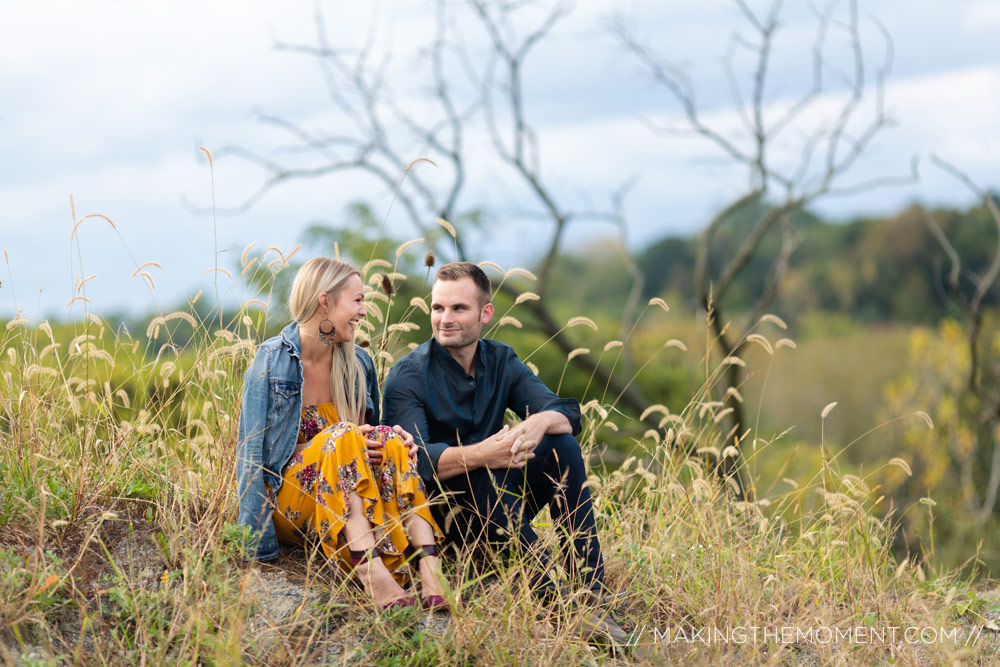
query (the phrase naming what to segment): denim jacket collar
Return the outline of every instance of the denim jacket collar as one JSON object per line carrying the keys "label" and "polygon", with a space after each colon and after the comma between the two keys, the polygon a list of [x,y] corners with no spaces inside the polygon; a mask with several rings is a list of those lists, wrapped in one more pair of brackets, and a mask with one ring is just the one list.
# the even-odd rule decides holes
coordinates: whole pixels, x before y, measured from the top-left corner
{"label": "denim jacket collar", "polygon": [[282,342],[288,349],[290,355],[297,358],[301,361],[301,343],[298,323],[294,321],[282,329],[280,335]]}

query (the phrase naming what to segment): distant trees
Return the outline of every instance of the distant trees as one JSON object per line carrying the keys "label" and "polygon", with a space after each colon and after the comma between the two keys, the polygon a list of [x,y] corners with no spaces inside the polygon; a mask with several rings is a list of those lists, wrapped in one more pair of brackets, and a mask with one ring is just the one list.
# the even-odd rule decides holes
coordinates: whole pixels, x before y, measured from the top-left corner
{"label": "distant trees", "polygon": [[[928,231],[941,249],[932,265],[942,293],[947,296],[952,317],[942,322],[936,331],[916,333],[912,336],[909,367],[887,391],[891,407],[898,411],[916,408],[928,412],[936,427],[931,432],[917,423],[909,424],[902,432],[904,450],[914,458],[914,477],[897,480],[893,492],[904,502],[914,502],[926,495],[956,508],[956,519],[936,529],[955,541],[953,545],[966,558],[978,551],[985,530],[995,532],[1000,525],[1000,365],[1000,326],[995,308],[987,308],[1000,298],[1000,203],[995,195],[981,188],[953,166],[934,157],[935,163],[965,183],[983,202],[976,215],[957,220],[953,216],[929,211],[921,212]],[[912,515],[904,516],[904,526],[911,530],[922,522]],[[996,562],[996,553],[991,551],[985,560]],[[995,541],[989,540],[987,548],[995,547]],[[984,229],[983,222],[993,229]]]}
{"label": "distant trees", "polygon": [[[992,258],[988,240],[996,236],[995,226],[984,204],[965,210],[912,207],[885,218],[861,218],[845,222],[828,222],[801,211],[793,223],[804,235],[788,267],[772,310],[792,325],[802,316],[814,311],[843,313],[863,323],[902,322],[932,324],[946,317],[962,317],[963,310],[949,286],[951,265],[925,220],[931,216],[962,259],[962,269],[972,275],[985,273]],[[694,274],[698,236],[662,238],[635,256],[645,277],[644,297],[674,293],[695,307]],[[731,289],[726,300],[729,311],[743,318],[748,315],[767,280],[770,267],[769,259],[777,251],[781,240],[775,235],[763,238],[759,255],[748,263],[738,284]],[[715,250],[722,258],[732,253],[753,222],[753,207],[748,207],[748,214],[718,235]],[[966,276],[957,287],[967,300],[973,296],[973,281]],[[998,296],[991,290],[984,295],[980,308],[996,305]]]}

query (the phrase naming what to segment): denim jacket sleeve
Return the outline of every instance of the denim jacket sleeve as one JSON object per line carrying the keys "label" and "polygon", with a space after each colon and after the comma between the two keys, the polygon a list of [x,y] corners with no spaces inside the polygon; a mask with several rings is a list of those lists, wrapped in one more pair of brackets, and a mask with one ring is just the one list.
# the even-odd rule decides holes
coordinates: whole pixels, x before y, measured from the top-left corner
{"label": "denim jacket sleeve", "polygon": [[250,528],[252,542],[247,545],[247,554],[255,556],[259,560],[270,560],[278,556],[278,545],[266,492],[263,470],[264,466],[264,440],[268,408],[269,392],[268,378],[271,368],[273,351],[262,347],[258,351],[245,376],[242,398],[242,406],[238,432],[237,459],[237,487],[240,523]]}

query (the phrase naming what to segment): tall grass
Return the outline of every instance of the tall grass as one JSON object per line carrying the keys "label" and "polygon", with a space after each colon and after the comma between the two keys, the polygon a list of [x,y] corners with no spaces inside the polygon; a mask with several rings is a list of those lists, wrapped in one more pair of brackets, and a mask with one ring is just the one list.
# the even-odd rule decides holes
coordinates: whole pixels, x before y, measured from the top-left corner
{"label": "tall grass", "polygon": [[[527,555],[486,567],[469,556],[447,565],[453,610],[449,618],[406,610],[392,614],[373,611],[360,592],[313,549],[289,549],[276,564],[244,566],[236,504],[234,466],[241,377],[261,339],[278,326],[254,285],[273,285],[289,258],[276,249],[253,256],[242,256],[242,305],[223,321],[220,310],[201,318],[196,308],[158,315],[142,333],[89,314],[70,327],[11,320],[0,333],[0,654],[8,662],[111,664],[337,664],[355,661],[384,664],[559,663],[644,662],[762,664],[873,663],[921,664],[982,659],[988,647],[966,641],[965,630],[934,643],[779,641],[763,629],[930,627],[952,629],[961,583],[909,561],[895,562],[888,549],[894,531],[872,479],[841,473],[835,450],[802,473],[763,479],[755,472],[781,437],[754,429],[742,434],[724,432],[725,416],[740,391],[721,391],[717,383],[726,365],[745,360],[713,358],[710,338],[701,351],[664,339],[647,359],[635,359],[630,379],[650,364],[672,363],[673,355],[699,355],[704,380],[680,413],[654,403],[642,417],[659,416],[659,425],[633,440],[635,454],[616,467],[600,461],[604,437],[638,425],[619,411],[614,395],[586,402],[581,446],[591,462],[593,490],[611,597],[605,604],[633,636],[630,647],[595,646],[580,638],[581,599],[541,608],[527,589]],[[370,310],[363,332],[381,375],[414,344],[427,339],[427,275],[407,277],[390,262],[374,258],[362,267]],[[713,470],[714,462],[737,456],[755,492],[752,501],[739,501]],[[768,317],[754,329],[754,343],[770,357],[792,353],[779,321]],[[726,630],[761,628],[755,641],[704,641],[704,629]],[[518,304],[538,297],[526,289],[490,333],[501,338],[506,327],[520,327]],[[560,537],[544,515],[535,519],[544,541],[554,550]],[[631,341],[607,340],[600,354],[610,361]],[[500,280],[531,281],[529,272],[510,268]],[[566,326],[597,327],[582,313]],[[667,305],[654,299],[646,309],[660,317]],[[420,243],[407,243],[395,255],[418,251]],[[400,297],[409,280],[417,297]],[[959,611],[982,611],[966,603]]]}

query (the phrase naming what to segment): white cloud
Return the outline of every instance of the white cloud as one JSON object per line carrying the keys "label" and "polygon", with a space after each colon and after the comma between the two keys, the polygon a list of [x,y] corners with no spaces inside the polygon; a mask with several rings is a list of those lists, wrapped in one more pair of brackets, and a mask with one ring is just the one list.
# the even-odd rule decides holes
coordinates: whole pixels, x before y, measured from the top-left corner
{"label": "white cloud", "polygon": [[954,8],[960,12],[962,27],[970,33],[981,34],[988,34],[992,39],[1000,28],[1000,6],[994,0],[980,0],[960,4]]}

